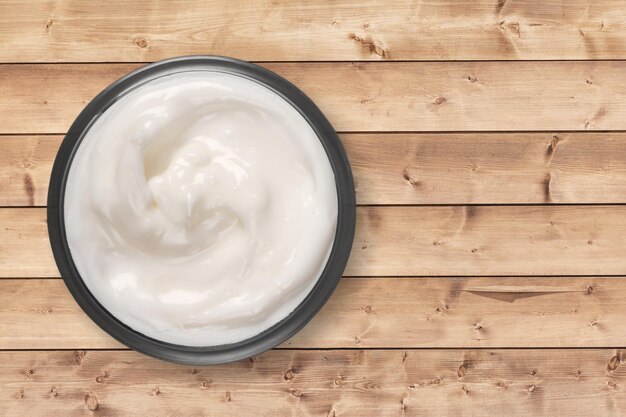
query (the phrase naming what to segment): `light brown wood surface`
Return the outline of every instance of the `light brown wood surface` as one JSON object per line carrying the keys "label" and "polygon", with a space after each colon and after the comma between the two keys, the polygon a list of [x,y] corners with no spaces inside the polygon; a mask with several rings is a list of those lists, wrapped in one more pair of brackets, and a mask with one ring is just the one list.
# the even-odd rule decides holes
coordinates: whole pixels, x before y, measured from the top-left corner
{"label": "light brown wood surface", "polygon": [[[626,130],[626,102],[622,99],[626,94],[626,61],[583,61],[571,62],[557,61],[527,62],[403,62],[274,63],[263,65],[293,82],[313,98],[339,131],[533,131],[556,130]],[[40,65],[0,65],[0,112],[3,116],[0,133],[64,133],[86,103],[107,85],[140,65],[134,64],[44,64]]]}
{"label": "light brown wood surface", "polygon": [[[581,278],[548,277],[480,278],[420,278],[344,278],[329,302],[306,328],[280,347],[285,348],[414,348],[461,347],[482,348],[515,347],[519,348],[590,347],[606,347],[621,346],[626,336],[626,304],[622,301],[626,289],[626,279],[589,277]],[[2,279],[0,287],[0,349],[48,349],[123,348],[120,344],[97,327],[77,306],[60,279]]]}
{"label": "light brown wood surface", "polygon": [[416,207],[370,207],[357,210],[357,232],[346,274],[356,276],[399,275],[605,275],[626,275],[626,206],[492,206]]}
{"label": "light brown wood surface", "polygon": [[[626,205],[596,206],[559,206],[422,206],[358,207],[357,212],[357,227],[354,245],[345,274],[349,276],[408,276],[571,275],[626,275],[626,219]],[[58,273],[49,248],[45,208],[0,208],[0,277],[57,277]]]}
{"label": "light brown wood surface", "polygon": [[[594,132],[560,133],[477,133],[401,134],[395,133],[341,134],[341,140],[348,153],[355,179],[358,203],[367,205],[470,204],[613,203],[626,203],[626,133],[598,133]],[[62,135],[42,136],[0,136],[0,182],[3,192],[0,196],[0,206],[45,206],[50,173]],[[548,175],[550,187],[548,194],[546,186]]]}
{"label": "light brown wood surface", "polygon": [[626,380],[623,351],[610,349],[591,350],[488,350],[272,351],[253,359],[229,365],[199,368],[167,364],[132,352],[67,351],[57,352],[0,352],[0,380],[3,410],[10,414],[47,417],[51,415],[162,416],[250,415],[261,416],[481,416],[522,416],[534,415],[601,416],[620,416],[626,404],[623,388]]}
{"label": "light brown wood surface", "polygon": [[0,60],[6,62],[142,62],[189,54],[219,54],[259,61],[416,60],[623,59],[626,55],[626,13],[620,0],[549,2],[538,0],[477,0],[468,5],[465,0],[405,1],[287,1],[263,0],[252,3],[242,0],[225,2],[217,0],[197,2],[178,0],[156,3],[150,0],[93,2],[38,0],[31,1],[5,0],[0,6]]}
{"label": "light brown wood surface", "polygon": [[[0,1],[0,416],[357,416],[618,416],[626,414],[624,347],[626,343],[626,8],[621,0],[583,1],[459,0],[290,2],[271,0],[253,2],[205,0],[80,2],[75,0]],[[45,204],[51,167],[62,137],[83,107],[109,83],[148,62],[184,54],[222,54],[255,61],[289,79],[314,99],[337,129],[351,161],[357,187],[357,235],[346,275],[327,305],[302,331],[276,349],[250,360],[216,367],[190,367],[168,364],[131,352],[97,327],[79,308],[59,278],[47,240]]]}

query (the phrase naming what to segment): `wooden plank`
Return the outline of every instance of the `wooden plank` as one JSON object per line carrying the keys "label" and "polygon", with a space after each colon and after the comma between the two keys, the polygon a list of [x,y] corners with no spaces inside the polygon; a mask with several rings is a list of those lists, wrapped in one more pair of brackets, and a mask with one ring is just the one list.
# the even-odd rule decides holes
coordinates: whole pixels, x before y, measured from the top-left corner
{"label": "wooden plank", "polygon": [[[355,178],[358,204],[485,204],[544,203],[626,203],[626,133],[587,133],[520,133],[444,134],[342,134],[341,138],[349,155]],[[0,206],[45,206],[51,167],[62,136],[0,136],[0,200]],[[550,174],[550,193],[547,199],[545,183]]]}
{"label": "wooden plank", "polygon": [[[454,207],[370,207],[358,209],[357,222],[358,226],[353,251],[346,274],[357,276],[413,275],[471,275],[480,276],[499,275],[626,275],[626,206],[458,206]],[[546,187],[548,193],[550,186],[548,180]]]}
{"label": "wooden plank", "polygon": [[[626,206],[463,206],[443,207],[419,206],[361,207],[357,209],[357,230],[352,254],[346,270],[346,276],[430,276],[553,275],[626,275]],[[0,277],[58,277],[49,247],[43,208],[0,208]]]}
{"label": "wooden plank", "polygon": [[89,415],[124,416],[209,415],[232,416],[250,415],[271,416],[283,415],[348,416],[514,416],[540,415],[578,417],[620,415],[626,404],[623,387],[626,382],[626,367],[621,365],[624,358],[623,351],[611,350],[464,350],[352,351],[270,351],[252,360],[219,366],[199,368],[169,364],[127,351],[0,352],[0,407],[10,415],[47,416],[53,415],[76,416]]}
{"label": "wooden plank", "polygon": [[[358,203],[363,204],[483,204],[550,203],[626,203],[626,133],[565,133],[552,133],[411,134],[342,134],[342,140],[347,150],[355,177]],[[548,191],[546,186],[548,177],[550,186]]]}
{"label": "wooden plank", "polygon": [[250,60],[280,61],[307,60],[382,60],[601,59],[625,58],[626,13],[620,0],[551,2],[511,0],[507,1],[477,0],[469,8],[464,0],[441,0],[424,2],[388,1],[379,0],[357,3],[346,0],[337,1],[295,2],[265,0],[253,3],[238,1],[226,3],[218,0],[195,2],[179,0],[156,4],[149,0],[139,0],[131,3],[115,0],[103,3],[43,0],[31,1],[5,0],[0,7],[0,60],[7,62],[32,62],[151,61],[178,55],[199,54],[231,55]]}
{"label": "wooden plank", "polygon": [[[344,278],[329,302],[303,330],[284,344],[283,348],[419,348],[576,347],[602,347],[623,346],[626,339],[626,306],[622,300],[626,289],[626,278],[483,278]],[[75,303],[61,279],[0,280],[0,349],[46,349],[121,348],[120,344],[99,329]]]}
{"label": "wooden plank", "polygon": [[[626,79],[622,76],[626,66],[625,61],[559,62],[493,62],[307,63],[264,64],[300,87],[316,101],[339,131],[478,131],[626,130],[626,101],[621,99],[626,93]],[[0,83],[0,111],[4,116],[0,133],[64,133],[87,101],[114,80],[138,66],[127,64],[44,64],[40,65],[2,65]]]}
{"label": "wooden plank", "polygon": [[123,346],[110,337],[88,318],[71,296],[61,279],[29,279],[27,280],[0,280],[0,348],[27,349],[108,348],[119,348]]}

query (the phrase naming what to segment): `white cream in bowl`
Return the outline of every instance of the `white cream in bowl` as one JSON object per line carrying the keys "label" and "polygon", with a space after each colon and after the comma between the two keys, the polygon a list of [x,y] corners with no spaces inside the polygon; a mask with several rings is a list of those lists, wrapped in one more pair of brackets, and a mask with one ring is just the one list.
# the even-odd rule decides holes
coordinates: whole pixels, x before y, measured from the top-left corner
{"label": "white cream in bowl", "polygon": [[212,346],[238,342],[261,333],[291,313],[313,288],[327,263],[336,232],[338,205],[334,175],[323,146],[308,122],[284,99],[266,87],[242,77],[211,71],[193,71],[164,76],[135,88],[108,108],[87,132],[74,157],[67,179],[64,201],[66,235],[72,258],[85,284],[98,301],[120,321],[144,335],[170,343],[191,346]]}

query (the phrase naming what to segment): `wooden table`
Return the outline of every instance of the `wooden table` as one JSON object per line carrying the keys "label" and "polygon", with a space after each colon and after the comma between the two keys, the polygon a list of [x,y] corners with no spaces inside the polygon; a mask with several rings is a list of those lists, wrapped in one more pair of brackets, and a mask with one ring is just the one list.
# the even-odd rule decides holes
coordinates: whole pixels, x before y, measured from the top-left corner
{"label": "wooden table", "polygon": [[[359,416],[610,416],[626,414],[626,369],[622,347],[626,344],[626,57],[626,4],[619,0],[519,1],[515,0],[345,1],[148,1],[0,0],[0,278],[0,415],[5,416]],[[45,203],[51,165],[64,132],[84,105],[107,84],[146,62],[187,54],[222,54],[258,62],[294,82],[315,100],[337,128],[349,154],[357,184],[358,230],[346,276],[326,307],[303,331],[279,348],[248,361],[213,367],[176,366],[130,352],[94,325],[78,307],[59,278],[47,240]]]}

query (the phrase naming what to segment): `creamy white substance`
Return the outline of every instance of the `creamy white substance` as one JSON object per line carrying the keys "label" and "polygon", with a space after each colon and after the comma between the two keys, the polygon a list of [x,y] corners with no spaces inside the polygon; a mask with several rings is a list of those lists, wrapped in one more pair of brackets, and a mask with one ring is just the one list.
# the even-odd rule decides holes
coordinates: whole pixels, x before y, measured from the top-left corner
{"label": "creamy white substance", "polygon": [[315,285],[327,261],[334,241],[338,210],[335,177],[322,144],[306,120],[291,105],[271,90],[246,78],[210,71],[193,71],[162,77],[137,87],[106,110],[88,131],[74,158],[68,177],[64,206],[66,235],[75,265],[90,291],[109,312],[132,329],[158,340],[188,346],[211,346],[241,341],[258,334],[280,321],[298,306]]}

